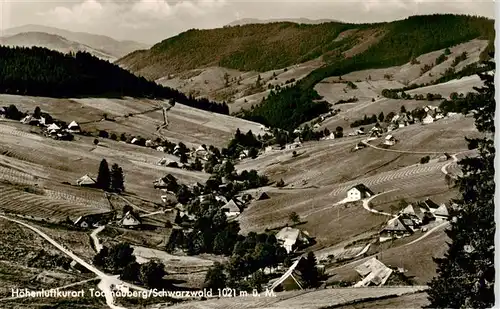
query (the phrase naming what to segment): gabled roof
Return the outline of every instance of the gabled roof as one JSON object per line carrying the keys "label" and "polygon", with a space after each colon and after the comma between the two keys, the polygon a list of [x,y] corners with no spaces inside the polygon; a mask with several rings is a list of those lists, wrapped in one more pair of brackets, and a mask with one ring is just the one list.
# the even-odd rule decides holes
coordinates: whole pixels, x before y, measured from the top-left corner
{"label": "gabled roof", "polygon": [[128,211],[123,217],[120,221],[123,225],[123,221],[126,219],[132,219],[132,220],[137,222],[139,225],[141,222],[140,218],[136,217],[131,211]]}
{"label": "gabled roof", "polygon": [[268,194],[266,192],[262,192],[259,196],[257,200],[265,200],[270,198]]}
{"label": "gabled roof", "polygon": [[53,123],[51,124],[47,127],[48,132],[49,131],[56,130],[56,131],[62,129],[54,123]]}
{"label": "gabled roof", "polygon": [[391,140],[395,138],[391,135],[387,135],[385,138],[385,140]]}
{"label": "gabled roof", "polygon": [[448,209],[447,208],[445,204],[441,204],[433,213],[435,216],[439,216],[448,217],[449,215]]}
{"label": "gabled roof", "polygon": [[277,240],[283,241],[286,244],[292,245],[296,243],[298,240],[301,241],[307,241],[307,236],[300,230],[295,228],[289,227],[285,227],[279,231],[275,236]]}
{"label": "gabled roof", "polygon": [[86,174],[77,180],[77,185],[92,185],[96,183],[96,181]]}
{"label": "gabled roof", "polygon": [[230,200],[229,202],[224,205],[221,209],[226,210],[228,210],[230,212],[240,212],[240,209],[234,201],[235,200]]}
{"label": "gabled roof", "polygon": [[392,269],[391,269],[386,266],[381,262],[375,258],[373,258],[360,265],[354,269],[364,278],[359,282],[354,285],[354,287],[359,287],[372,285],[380,286],[384,284],[388,279],[392,273]]}
{"label": "gabled roof", "polygon": [[68,128],[75,127],[79,127],[78,123],[77,123],[74,121],[72,121],[68,126]]}
{"label": "gabled roof", "polygon": [[354,188],[355,188],[361,192],[364,193],[368,193],[372,195],[374,195],[374,192],[369,189],[368,187],[363,184],[358,184],[354,186],[349,189],[350,190]]}
{"label": "gabled roof", "polygon": [[419,206],[415,206],[410,204],[411,205],[409,205],[401,211],[401,213],[413,215],[417,216],[419,219],[423,219],[424,218],[424,214]]}
{"label": "gabled roof", "polygon": [[383,231],[387,231],[398,232],[398,231],[405,232],[411,232],[411,231],[407,224],[405,224],[403,218],[402,218],[398,216],[398,217],[392,219],[388,221],[386,226],[383,230]]}
{"label": "gabled roof", "polygon": [[434,202],[430,199],[429,198],[422,202],[427,205],[427,207],[431,209],[435,209],[439,208],[439,205]]}

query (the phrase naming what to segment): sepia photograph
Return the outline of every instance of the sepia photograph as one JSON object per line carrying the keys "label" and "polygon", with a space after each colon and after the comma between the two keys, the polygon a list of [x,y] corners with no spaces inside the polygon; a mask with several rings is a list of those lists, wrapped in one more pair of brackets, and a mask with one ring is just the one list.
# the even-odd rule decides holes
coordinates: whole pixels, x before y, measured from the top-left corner
{"label": "sepia photograph", "polygon": [[0,0],[0,309],[359,309],[500,308],[495,295],[495,10],[499,8],[493,0],[115,0]]}

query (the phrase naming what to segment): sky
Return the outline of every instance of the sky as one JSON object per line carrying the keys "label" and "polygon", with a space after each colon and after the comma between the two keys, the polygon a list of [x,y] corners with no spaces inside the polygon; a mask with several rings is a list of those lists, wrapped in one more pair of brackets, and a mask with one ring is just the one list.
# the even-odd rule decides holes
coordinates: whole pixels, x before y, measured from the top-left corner
{"label": "sky", "polygon": [[494,18],[494,2],[483,0],[458,1],[450,0],[431,1],[427,0],[315,0],[309,1],[273,0],[269,1],[257,0],[252,1],[230,0],[60,0],[0,0],[0,30],[27,24],[37,24],[69,30],[107,35],[120,40],[133,40],[149,44],[153,44],[184,31],[194,28],[201,29],[221,27],[233,21],[244,18],[272,19],[287,18],[330,19],[352,22],[365,22],[388,21],[399,19],[412,15],[439,13],[452,13],[478,15]]}

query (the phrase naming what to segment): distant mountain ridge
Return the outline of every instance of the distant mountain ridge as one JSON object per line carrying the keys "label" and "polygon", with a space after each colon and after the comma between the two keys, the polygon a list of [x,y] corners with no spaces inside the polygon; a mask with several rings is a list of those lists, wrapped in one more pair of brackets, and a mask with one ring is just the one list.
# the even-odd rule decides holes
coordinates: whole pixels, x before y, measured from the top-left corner
{"label": "distant mountain ridge", "polygon": [[253,18],[242,18],[244,19],[239,19],[232,22],[225,26],[238,26],[250,24],[262,24],[278,22],[290,22],[300,24],[318,24],[332,22],[339,22],[341,21],[330,19],[323,19],[313,20],[306,18],[289,18],[265,19],[265,20]]}
{"label": "distant mountain ridge", "polygon": [[74,32],[58,28],[39,25],[25,25],[23,26],[7,29],[3,31],[2,36],[12,36],[23,33],[43,33],[55,35],[62,37],[65,39],[84,45],[108,55],[115,59],[120,58],[134,51],[150,48],[150,46],[146,44],[133,41],[119,41],[107,36],[87,33],[83,32]]}
{"label": "distant mountain ridge", "polygon": [[[253,71],[262,72],[281,69],[316,59],[334,67],[347,63],[354,67],[361,63],[371,63],[366,67],[377,66],[390,66],[407,62],[412,57],[480,37],[491,39],[494,35],[493,21],[489,19],[463,15],[441,14],[408,17],[407,19],[383,23],[359,24],[332,22],[317,24],[300,24],[289,22],[281,22],[236,26],[205,30],[192,29],[157,43],[151,49],[136,51],[120,59],[116,63],[122,67],[142,76],[155,80],[167,76],[191,70],[215,66],[247,72]],[[358,64],[351,63],[352,56],[358,59]],[[395,50],[396,45],[400,50]]]}
{"label": "distant mountain ridge", "polygon": [[65,54],[71,52],[75,53],[80,51],[83,52],[87,52],[98,58],[105,60],[112,61],[116,60],[116,57],[110,55],[103,51],[97,50],[89,46],[77,42],[71,41],[61,36],[42,32],[27,32],[5,37],[0,37],[0,45],[4,45],[10,47],[32,47],[37,46],[60,52]]}

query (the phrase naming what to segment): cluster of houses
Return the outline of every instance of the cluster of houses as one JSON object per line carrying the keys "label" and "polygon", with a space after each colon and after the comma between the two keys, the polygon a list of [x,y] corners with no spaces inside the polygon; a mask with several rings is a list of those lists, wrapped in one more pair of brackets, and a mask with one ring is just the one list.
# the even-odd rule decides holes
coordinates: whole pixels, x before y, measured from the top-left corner
{"label": "cluster of houses", "polygon": [[95,228],[106,225],[110,222],[115,222],[117,226],[133,229],[139,228],[142,224],[141,217],[137,214],[131,211],[127,211],[123,216],[119,217],[116,212],[110,212],[95,214],[86,215],[78,217],[73,223],[74,226],[82,229],[86,229]]}
{"label": "cluster of houses", "polygon": [[424,201],[409,205],[399,212],[397,216],[389,220],[383,230],[380,231],[379,238],[380,242],[382,242],[396,238],[406,237],[412,234],[423,226],[433,221],[441,221],[449,219],[449,214],[448,207],[444,204],[438,205],[428,198]]}
{"label": "cluster of houses", "polygon": [[[80,126],[77,122],[73,121],[68,125],[66,127],[62,122],[58,122],[59,125],[50,118],[48,114],[42,113],[37,117],[34,114],[26,116],[19,121],[24,124],[42,127],[43,131],[46,136],[56,139],[65,140],[73,140],[73,134],[78,134],[82,132]],[[51,119],[50,121],[47,119]]]}

